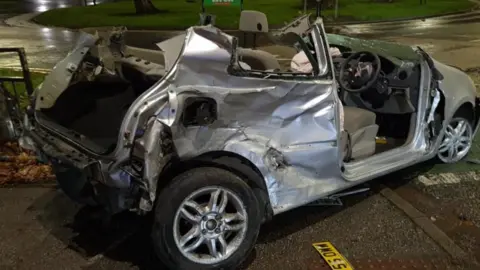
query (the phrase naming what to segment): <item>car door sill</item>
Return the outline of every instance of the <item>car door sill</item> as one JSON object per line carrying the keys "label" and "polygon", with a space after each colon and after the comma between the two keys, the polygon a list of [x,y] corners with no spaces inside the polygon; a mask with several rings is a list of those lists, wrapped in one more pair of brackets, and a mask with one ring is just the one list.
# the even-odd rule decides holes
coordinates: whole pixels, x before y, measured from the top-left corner
{"label": "car door sill", "polygon": [[345,180],[351,182],[364,181],[368,179],[372,179],[398,170],[420,162],[429,158],[429,156],[425,154],[425,149],[416,149],[413,144],[411,144],[376,155],[361,161],[361,166],[360,162],[349,164],[344,164],[345,169],[343,176]]}

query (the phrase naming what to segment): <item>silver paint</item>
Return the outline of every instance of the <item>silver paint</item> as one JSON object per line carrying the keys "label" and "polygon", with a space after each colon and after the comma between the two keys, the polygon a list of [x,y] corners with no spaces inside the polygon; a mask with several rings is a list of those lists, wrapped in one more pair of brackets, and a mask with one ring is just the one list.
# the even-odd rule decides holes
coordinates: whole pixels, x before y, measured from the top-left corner
{"label": "silver paint", "polygon": [[[157,177],[172,154],[183,160],[211,152],[223,151],[239,155],[249,160],[261,173],[265,182],[273,212],[277,214],[325,197],[374,178],[431,158],[436,155],[444,130],[442,130],[436,141],[431,141],[427,126],[431,108],[435,109],[430,93],[431,73],[425,61],[420,59],[421,71],[420,92],[417,113],[413,114],[411,120],[415,127],[411,130],[406,144],[398,148],[350,163],[341,162],[339,113],[340,109],[336,80],[320,77],[309,80],[261,78],[235,76],[227,72],[235,47],[232,37],[211,26],[188,29],[178,58],[164,77],[137,99],[128,110],[120,129],[117,147],[113,153],[99,161],[102,171],[111,172],[117,170],[131,158],[131,146],[135,148],[134,154],[144,160],[145,172],[141,180],[149,198],[143,198],[141,209],[150,210],[155,200],[157,181],[167,181]],[[440,84],[440,89],[445,97],[445,123],[449,123],[455,111],[466,102],[475,106],[475,94],[473,82],[465,73],[435,61],[436,66],[445,78]],[[194,126],[184,127],[181,123],[181,116],[187,97],[209,97],[217,103],[218,120],[207,126]],[[313,26],[315,44],[321,72],[332,69],[331,58],[321,39],[326,38],[322,23]],[[173,153],[165,150],[164,143],[159,134],[167,130],[173,145]],[[63,71],[54,71],[51,76],[65,76]],[[62,63],[76,60],[70,55]],[[141,130],[145,135],[139,139],[136,135]],[[45,82],[42,88],[53,87]]]}

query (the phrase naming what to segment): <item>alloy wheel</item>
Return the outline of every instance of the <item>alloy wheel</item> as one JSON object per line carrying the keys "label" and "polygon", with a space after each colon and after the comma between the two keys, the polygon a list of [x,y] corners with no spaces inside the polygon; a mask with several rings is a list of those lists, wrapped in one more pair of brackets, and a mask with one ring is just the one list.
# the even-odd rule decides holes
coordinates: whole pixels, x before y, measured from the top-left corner
{"label": "alloy wheel", "polygon": [[464,158],[468,153],[472,145],[473,137],[473,130],[472,126],[469,121],[463,118],[453,118],[445,130],[444,136],[438,150],[438,157],[442,162],[447,163],[453,163],[458,161]]}
{"label": "alloy wheel", "polygon": [[196,191],[189,195],[182,203],[176,212],[174,220],[173,234],[175,243],[177,247],[184,256],[193,262],[201,264],[216,264],[227,259],[237,250],[245,238],[247,230],[247,212],[244,204],[237,194],[226,188],[217,186],[203,188]]}

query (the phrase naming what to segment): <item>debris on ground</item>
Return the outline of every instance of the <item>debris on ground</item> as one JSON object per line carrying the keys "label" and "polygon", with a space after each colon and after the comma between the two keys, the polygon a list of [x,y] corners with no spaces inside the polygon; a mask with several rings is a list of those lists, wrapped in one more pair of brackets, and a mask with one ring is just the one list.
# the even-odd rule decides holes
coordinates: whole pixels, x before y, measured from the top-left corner
{"label": "debris on ground", "polygon": [[6,142],[1,144],[0,145],[0,185],[20,184],[31,183],[40,183],[51,182],[56,180],[50,165],[41,163],[33,152],[23,149],[15,142]]}

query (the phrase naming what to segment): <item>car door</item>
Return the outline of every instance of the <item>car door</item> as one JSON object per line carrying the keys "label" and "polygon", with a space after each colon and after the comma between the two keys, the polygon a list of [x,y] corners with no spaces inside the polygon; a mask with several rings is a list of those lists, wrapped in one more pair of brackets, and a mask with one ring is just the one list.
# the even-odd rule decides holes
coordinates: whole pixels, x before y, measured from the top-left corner
{"label": "car door", "polygon": [[[233,77],[229,78],[228,85],[236,91],[229,90],[229,97],[224,99],[225,108],[219,107],[219,116],[223,109],[230,115],[235,115],[235,120],[248,127],[242,130],[249,140],[248,150],[238,150],[245,147],[240,145],[248,142],[237,143],[228,148],[243,154],[257,165],[257,158],[252,158],[254,152],[265,163],[259,168],[266,177],[272,204],[275,211],[285,211],[320,198],[341,187],[344,183],[341,177],[340,164],[342,150],[339,146],[340,104],[337,93],[337,88],[323,28],[321,24],[315,24],[301,40],[299,53],[292,58],[293,62],[298,61],[302,65],[302,60],[308,59],[313,69],[311,73],[257,70],[253,69],[247,70],[241,67],[240,62],[253,66],[249,61],[256,52],[250,51],[247,55],[251,58],[243,58],[243,51],[237,57],[237,65],[229,71]],[[264,146],[267,150],[265,154],[261,154],[261,150]],[[248,104],[248,110],[244,109],[244,104]],[[260,54],[266,57],[265,52]],[[307,42],[311,43],[309,48]]]}

